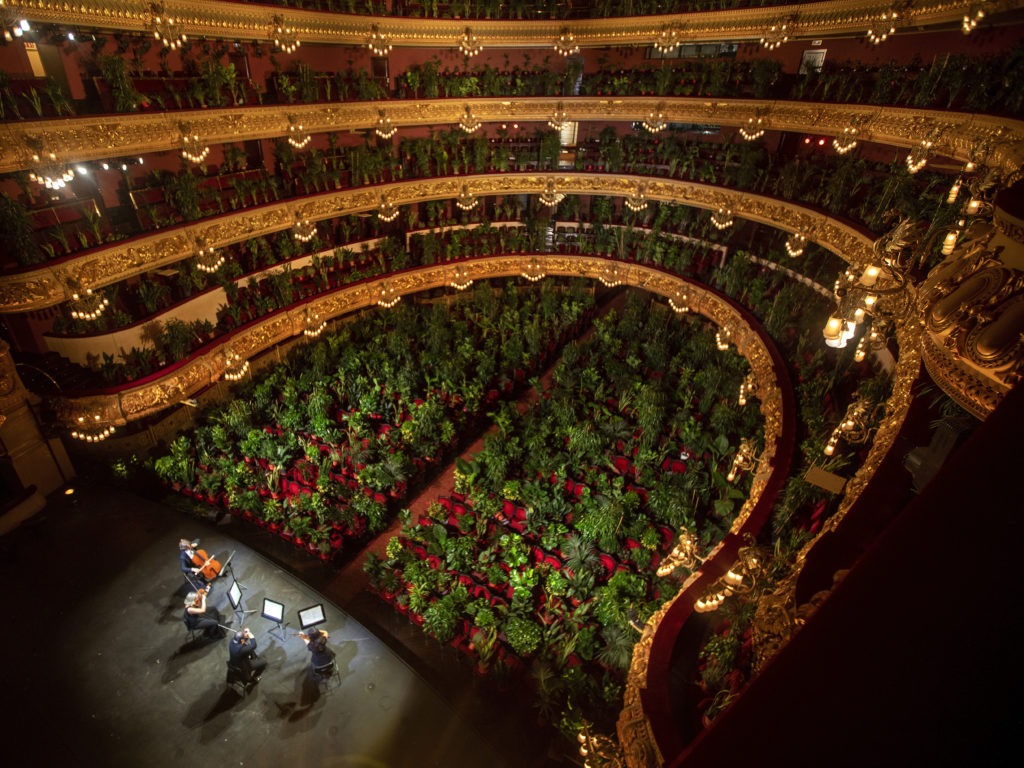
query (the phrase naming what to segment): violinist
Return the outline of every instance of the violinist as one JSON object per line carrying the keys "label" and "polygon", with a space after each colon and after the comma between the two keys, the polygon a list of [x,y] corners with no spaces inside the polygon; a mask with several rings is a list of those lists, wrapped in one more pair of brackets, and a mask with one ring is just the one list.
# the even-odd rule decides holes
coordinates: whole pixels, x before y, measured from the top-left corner
{"label": "violinist", "polygon": [[229,646],[229,663],[233,671],[240,675],[243,681],[258,682],[268,664],[266,660],[258,657],[256,652],[257,642],[249,629],[245,628],[236,632]]}
{"label": "violinist", "polygon": [[328,633],[313,627],[308,634],[300,633],[298,635],[306,645],[311,654],[311,663],[314,669],[322,668],[331,663],[334,658],[334,653],[331,649],[327,647]]}
{"label": "violinist", "polygon": [[183,620],[188,629],[194,631],[203,631],[206,639],[219,639],[224,637],[226,633],[218,621],[219,615],[214,607],[207,605],[207,594],[206,590],[201,589],[190,593],[185,597]]}

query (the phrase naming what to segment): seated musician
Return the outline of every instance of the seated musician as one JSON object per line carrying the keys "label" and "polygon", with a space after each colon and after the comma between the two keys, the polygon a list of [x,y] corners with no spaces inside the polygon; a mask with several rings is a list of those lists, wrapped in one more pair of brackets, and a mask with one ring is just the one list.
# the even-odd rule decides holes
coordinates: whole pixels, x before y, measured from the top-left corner
{"label": "seated musician", "polygon": [[249,629],[245,628],[235,634],[229,645],[229,653],[230,665],[244,683],[248,681],[258,682],[268,664],[266,660],[259,657],[256,652],[257,642]]}
{"label": "seated musician", "polygon": [[202,568],[196,565],[195,558],[195,548],[198,543],[184,538],[179,540],[180,560],[180,567],[186,581],[192,589],[197,590],[210,587],[208,582],[202,572]]}
{"label": "seated musician", "polygon": [[186,597],[184,603],[185,608],[183,616],[183,621],[190,630],[197,631],[203,631],[206,638],[211,639],[219,639],[224,637],[226,633],[220,626],[219,615],[215,608],[207,605],[207,594],[205,590],[190,592]]}
{"label": "seated musician", "polygon": [[322,631],[314,627],[307,634],[301,633],[298,636],[303,640],[311,654],[311,664],[314,669],[323,667],[331,663],[334,658],[334,653],[327,645],[328,635],[327,631]]}

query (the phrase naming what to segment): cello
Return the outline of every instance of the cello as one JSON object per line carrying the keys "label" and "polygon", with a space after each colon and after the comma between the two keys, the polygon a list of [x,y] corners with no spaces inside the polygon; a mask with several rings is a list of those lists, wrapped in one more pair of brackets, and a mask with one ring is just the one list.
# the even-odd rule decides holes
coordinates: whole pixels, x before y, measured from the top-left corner
{"label": "cello", "polygon": [[198,549],[199,540],[195,540],[190,543],[189,550],[193,564],[199,569],[198,574],[202,576],[207,582],[213,581],[222,572],[222,565],[216,560],[214,556],[208,555],[206,551],[202,549]]}

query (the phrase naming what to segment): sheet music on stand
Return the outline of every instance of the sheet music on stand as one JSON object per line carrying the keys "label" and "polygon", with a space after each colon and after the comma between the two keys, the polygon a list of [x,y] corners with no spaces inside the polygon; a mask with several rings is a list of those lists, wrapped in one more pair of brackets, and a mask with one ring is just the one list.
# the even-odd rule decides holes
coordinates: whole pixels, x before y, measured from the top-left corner
{"label": "sheet music on stand", "polygon": [[[282,643],[285,639],[283,628],[288,622],[284,622],[284,616],[285,608],[284,604],[273,600],[269,598],[264,598],[261,616],[275,623],[280,635]],[[273,628],[268,633],[273,633]]]}

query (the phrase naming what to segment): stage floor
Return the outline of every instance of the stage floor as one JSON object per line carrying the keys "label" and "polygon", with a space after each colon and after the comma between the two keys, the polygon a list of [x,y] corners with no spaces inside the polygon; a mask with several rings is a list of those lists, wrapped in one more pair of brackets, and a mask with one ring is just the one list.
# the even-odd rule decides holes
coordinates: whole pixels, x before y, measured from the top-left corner
{"label": "stage floor", "polygon": [[[512,755],[481,722],[480,705],[472,691],[449,690],[444,694],[395,649],[394,638],[381,638],[311,585],[317,583],[242,541],[250,537],[236,520],[225,526],[195,519],[157,499],[144,499],[123,490],[78,482],[74,497],[54,497],[39,516],[0,540],[0,570],[8,587],[8,616],[2,643],[7,661],[3,726],[5,765],[50,764],[120,766],[418,766],[512,766],[541,764],[529,739],[518,739],[525,753]],[[182,620],[185,585],[178,564],[178,539],[201,537],[201,547],[221,557],[233,551],[232,570],[244,590],[244,608],[257,610],[241,620],[227,600],[230,575],[218,580],[210,600],[227,622],[251,628],[269,668],[249,695],[241,697],[225,683],[228,639],[190,641]],[[299,637],[298,609],[323,602],[339,674],[325,687],[309,676],[309,654]],[[287,624],[281,633],[259,613],[264,596],[285,604]]]}

